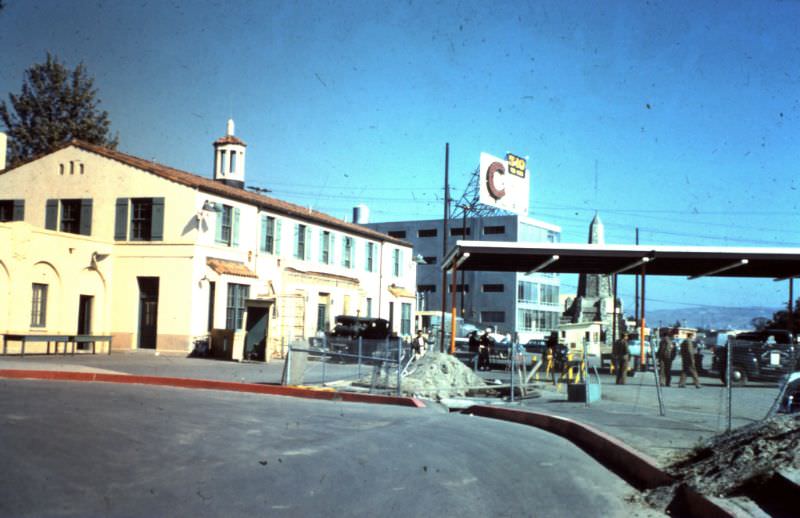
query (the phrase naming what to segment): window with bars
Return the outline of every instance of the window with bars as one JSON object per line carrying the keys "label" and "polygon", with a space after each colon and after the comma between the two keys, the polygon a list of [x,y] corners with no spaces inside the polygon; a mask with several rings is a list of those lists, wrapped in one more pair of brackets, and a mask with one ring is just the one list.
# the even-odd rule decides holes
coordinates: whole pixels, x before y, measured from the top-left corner
{"label": "window with bars", "polygon": [[48,285],[46,284],[32,283],[32,290],[31,327],[36,327],[40,328],[46,326],[47,297]]}
{"label": "window with bars", "polygon": [[152,217],[152,207],[153,209],[152,199],[148,198],[135,198],[131,200],[131,230],[130,239],[137,241],[147,241],[151,240]]}
{"label": "window with bars", "polygon": [[346,268],[353,268],[353,237],[344,237],[343,241],[342,258],[342,265]]}
{"label": "window with bars", "polygon": [[365,263],[365,267],[366,271],[371,272],[375,272],[375,249],[376,245],[371,242],[367,242],[366,245]]}

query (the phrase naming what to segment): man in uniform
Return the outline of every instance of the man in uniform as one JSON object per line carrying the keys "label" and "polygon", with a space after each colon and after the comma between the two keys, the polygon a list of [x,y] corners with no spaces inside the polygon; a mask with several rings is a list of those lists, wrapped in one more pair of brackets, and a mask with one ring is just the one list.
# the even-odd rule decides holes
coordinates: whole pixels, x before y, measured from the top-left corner
{"label": "man in uniform", "polygon": [[612,353],[616,371],[616,384],[618,385],[626,383],[629,357],[629,352],[627,340],[624,335],[613,344]]}
{"label": "man in uniform", "polygon": [[680,351],[682,363],[682,370],[678,386],[684,389],[687,375],[691,375],[693,379],[696,388],[701,388],[695,364],[695,353],[696,349],[692,339],[694,335],[690,332],[680,346]]}
{"label": "man in uniform", "polygon": [[672,334],[670,330],[662,330],[662,335],[659,344],[657,355],[659,366],[660,381],[662,386],[666,386],[669,387],[671,383],[671,369],[673,360],[676,355],[676,349],[673,341],[672,340]]}

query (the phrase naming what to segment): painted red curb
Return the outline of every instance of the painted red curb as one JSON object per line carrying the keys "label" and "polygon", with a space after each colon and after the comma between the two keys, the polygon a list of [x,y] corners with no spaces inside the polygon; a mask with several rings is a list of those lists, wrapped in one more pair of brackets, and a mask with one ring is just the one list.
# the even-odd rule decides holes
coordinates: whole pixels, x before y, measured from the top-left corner
{"label": "painted red curb", "polygon": [[56,371],[22,370],[0,370],[0,378],[15,379],[32,379],[66,381],[102,382],[164,386],[186,388],[230,391],[296,397],[311,399],[393,405],[420,408],[425,408],[424,403],[417,398],[316,390],[287,386],[229,382],[211,380],[134,375]]}
{"label": "painted red curb", "polygon": [[577,445],[614,472],[639,489],[649,489],[673,483],[674,479],[658,467],[654,460],[636,451],[617,439],[591,427],[569,419],[541,413],[489,406],[478,405],[467,408],[464,413],[519,423],[540,428],[564,437]]}
{"label": "painted red curb", "polygon": [[[581,448],[602,464],[639,490],[650,489],[675,483],[674,478],[659,468],[653,459],[637,451],[615,438],[592,427],[567,418],[541,413],[489,406],[477,405],[464,409],[462,413],[503,420],[536,427],[561,436],[569,440]],[[681,485],[668,509],[677,510],[676,516],[712,518],[732,518],[732,515],[701,494]]]}

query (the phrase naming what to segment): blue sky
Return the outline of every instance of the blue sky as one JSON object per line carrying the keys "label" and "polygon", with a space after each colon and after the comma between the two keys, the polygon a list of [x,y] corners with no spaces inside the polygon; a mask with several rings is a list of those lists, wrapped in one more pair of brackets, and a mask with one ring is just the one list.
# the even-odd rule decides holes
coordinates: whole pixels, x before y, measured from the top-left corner
{"label": "blue sky", "polygon": [[[349,219],[353,205],[367,203],[373,221],[441,217],[445,142],[449,142],[452,195],[461,194],[482,150],[499,156],[509,151],[531,157],[531,216],[562,226],[564,242],[584,242],[595,209],[605,223],[607,243],[632,243],[636,226],[643,244],[800,247],[798,216],[800,108],[800,1],[715,2],[639,1],[577,2],[368,2],[8,1],[0,16],[0,97],[19,90],[25,69],[51,52],[71,67],[84,61],[126,152],[200,174],[211,173],[212,141],[224,133],[226,119],[234,117],[238,135],[248,143],[247,183],[271,189],[277,197]],[[648,284],[648,307],[782,305],[788,296],[787,284],[770,281],[651,279]],[[620,284],[628,308],[633,306],[631,281]],[[566,275],[562,292],[572,291],[575,280]]]}

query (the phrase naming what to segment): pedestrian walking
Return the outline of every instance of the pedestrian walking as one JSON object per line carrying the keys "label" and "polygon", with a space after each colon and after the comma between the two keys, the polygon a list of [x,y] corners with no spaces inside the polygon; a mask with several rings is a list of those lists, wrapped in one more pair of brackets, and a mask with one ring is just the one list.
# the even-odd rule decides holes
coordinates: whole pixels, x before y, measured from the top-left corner
{"label": "pedestrian walking", "polygon": [[682,364],[682,369],[678,387],[684,388],[687,376],[691,375],[693,379],[696,388],[701,388],[695,364],[695,345],[692,339],[694,334],[689,332],[686,339],[681,342],[680,349]]}
{"label": "pedestrian walking", "polygon": [[612,353],[616,374],[616,385],[626,384],[628,365],[630,356],[627,339],[623,336],[618,339],[613,345],[612,349]]}
{"label": "pedestrian walking", "polygon": [[657,354],[657,358],[659,363],[660,385],[668,387],[671,385],[671,375],[672,363],[676,355],[676,347],[672,339],[672,334],[670,330],[663,330],[662,333]]}

